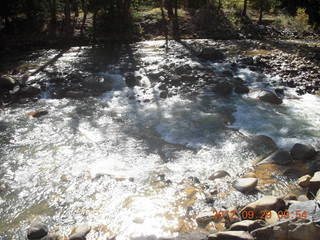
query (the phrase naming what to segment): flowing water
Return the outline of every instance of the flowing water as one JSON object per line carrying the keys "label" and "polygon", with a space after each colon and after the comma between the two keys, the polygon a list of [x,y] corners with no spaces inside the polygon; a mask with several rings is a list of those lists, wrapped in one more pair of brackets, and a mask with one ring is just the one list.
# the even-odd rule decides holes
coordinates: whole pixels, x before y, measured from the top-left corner
{"label": "flowing water", "polygon": [[[206,87],[198,88],[191,94],[179,94],[179,87],[173,89],[177,93],[167,98],[159,98],[159,85],[146,77],[145,71],[158,71],[162,63],[171,62],[194,65],[200,65],[194,58],[177,58],[177,49],[173,49],[170,54],[164,54],[163,41],[143,42],[133,47],[135,53],[139,52],[141,68],[137,70],[142,77],[140,87],[128,88],[119,68],[119,60],[109,59],[107,52],[91,47],[71,48],[62,52],[55,50],[38,51],[26,63],[39,66],[58,55],[57,60],[32,76],[28,81],[45,82],[47,86],[38,102],[12,105],[2,110],[0,117],[0,182],[4,188],[0,193],[0,237],[4,239],[23,239],[26,227],[35,220],[44,222],[49,225],[52,232],[67,235],[73,227],[85,223],[93,227],[88,239],[105,239],[116,235],[118,240],[151,236],[158,237],[170,237],[197,229],[194,217],[201,211],[226,206],[240,205],[257,198],[264,193],[245,195],[233,190],[231,184],[241,173],[252,167],[252,162],[256,157],[243,136],[263,134],[272,137],[280,147],[289,149],[296,142],[310,143],[320,148],[320,98],[309,94],[296,98],[285,98],[283,105],[275,106],[257,101],[253,94],[243,95],[233,95],[227,98],[218,97]],[[54,85],[50,80],[54,74],[62,78],[72,71],[85,76],[93,74],[109,79],[111,89],[95,96],[87,96],[83,98],[54,97]],[[267,193],[279,195],[287,193],[294,179],[278,175],[276,182],[267,187]],[[253,89],[265,83],[256,81],[259,74],[241,67],[233,76],[243,78]],[[208,177],[216,170],[227,170],[231,176],[221,180],[209,181]],[[230,68],[230,63],[214,63],[206,62],[205,65],[219,72]],[[205,200],[209,191],[217,190],[218,194],[214,204],[210,206]],[[47,110],[49,114],[40,118],[30,118],[28,113],[36,110]],[[124,61],[129,60],[125,48],[119,57]],[[174,44],[183,52],[185,48]],[[200,183],[192,180],[199,178]],[[29,70],[31,75],[35,68]]]}

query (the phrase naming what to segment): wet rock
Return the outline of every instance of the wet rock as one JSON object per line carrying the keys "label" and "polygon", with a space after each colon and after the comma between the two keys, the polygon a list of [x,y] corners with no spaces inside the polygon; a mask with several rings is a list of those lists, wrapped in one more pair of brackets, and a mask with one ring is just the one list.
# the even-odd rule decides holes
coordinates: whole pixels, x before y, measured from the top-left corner
{"label": "wet rock", "polygon": [[231,231],[246,231],[250,232],[254,230],[262,227],[266,225],[265,224],[262,220],[246,220],[242,221],[232,224],[229,229]]}
{"label": "wet rock", "polygon": [[308,197],[305,195],[299,195],[297,199],[297,201],[303,202],[308,201],[309,201]]}
{"label": "wet rock", "polygon": [[92,228],[87,225],[82,225],[78,227],[77,227],[74,232],[69,238],[69,240],[84,240],[86,239],[86,235],[90,232],[91,229]]}
{"label": "wet rock", "polygon": [[294,194],[288,194],[283,197],[281,198],[284,200],[297,200],[297,196]]}
{"label": "wet rock", "polygon": [[295,217],[300,218],[304,218],[312,220],[314,222],[320,222],[320,209],[319,204],[317,201],[313,200],[308,200],[310,201],[298,202],[294,203],[289,206],[288,211],[289,213]]}
{"label": "wet rock", "polygon": [[257,164],[259,165],[269,163],[273,163],[281,165],[286,165],[293,162],[293,160],[289,152],[285,150],[279,150],[273,153],[269,156]]}
{"label": "wet rock", "polygon": [[16,81],[12,78],[8,76],[0,76],[0,89],[11,90],[13,89],[16,84]]}
{"label": "wet rock", "polygon": [[40,239],[42,240],[63,240],[63,237],[58,235],[59,234],[50,234],[42,238]]}
{"label": "wet rock", "polygon": [[233,183],[233,187],[237,190],[244,193],[245,192],[249,192],[254,191],[258,183],[258,179],[256,178],[239,178]]}
{"label": "wet rock", "polygon": [[273,211],[268,212],[266,216],[265,215],[265,219],[266,223],[270,224],[274,224],[280,220],[277,212],[276,212],[272,210]]}
{"label": "wet rock", "polygon": [[249,89],[247,86],[241,84],[237,84],[235,87],[235,93],[241,94],[245,94],[249,93],[250,90]]}
{"label": "wet rock", "polygon": [[246,211],[254,211],[257,215],[261,214],[261,211],[272,210],[276,211],[284,209],[286,205],[283,199],[272,196],[265,196],[260,199],[249,204],[242,209],[241,212]]}
{"label": "wet rock", "polygon": [[240,59],[239,58],[239,62],[242,64],[247,65],[253,65],[254,63],[254,58],[252,57],[244,57]]}
{"label": "wet rock", "polygon": [[91,75],[92,76],[85,77],[82,81],[82,85],[87,88],[94,89],[100,91],[104,91],[111,90],[112,88],[113,80],[105,76]]}
{"label": "wet rock", "polygon": [[223,232],[219,232],[214,234],[210,234],[208,237],[208,240],[244,240],[254,240],[254,239],[251,234],[245,231],[225,231]]}
{"label": "wet rock", "polygon": [[274,93],[270,91],[264,90],[260,92],[258,96],[258,99],[264,102],[265,102],[278,105],[283,103],[281,102],[283,102],[281,98],[280,98]]}
{"label": "wet rock", "polygon": [[36,84],[34,84],[32,85],[23,87],[22,89],[21,87],[20,94],[26,97],[34,97],[40,94],[41,93],[41,89],[40,85]]}
{"label": "wet rock", "polygon": [[214,172],[209,178],[209,180],[214,180],[219,178],[223,178],[227,176],[229,176],[231,175],[227,172],[223,170],[221,170]]}
{"label": "wet rock", "polygon": [[309,187],[310,183],[311,177],[310,175],[305,175],[301,177],[297,180],[299,186],[303,187],[301,188],[305,188]]}
{"label": "wet rock", "polygon": [[310,180],[309,185],[310,188],[314,190],[314,189],[318,190],[320,187],[320,171],[316,172],[315,172],[313,176]]}
{"label": "wet rock", "polygon": [[263,135],[259,135],[255,136],[249,137],[248,142],[251,152],[252,150],[256,155],[260,156],[264,156],[269,155],[278,149],[277,145],[273,140],[273,139],[267,136]]}
{"label": "wet rock", "polygon": [[315,149],[310,145],[306,145],[297,143],[292,148],[290,152],[292,156],[293,159],[300,160],[306,160],[310,159],[316,155],[317,153]]}
{"label": "wet rock", "polygon": [[218,83],[217,83],[213,89],[213,91],[222,96],[227,96],[231,94],[233,89],[233,87],[230,83],[226,82],[220,82]]}
{"label": "wet rock", "polygon": [[30,226],[27,231],[27,238],[30,240],[36,240],[40,239],[44,237],[48,234],[48,227],[46,225],[39,223],[38,223]]}
{"label": "wet rock", "polygon": [[247,173],[240,177],[243,178],[257,178],[256,174],[252,172],[248,172],[250,173]]}
{"label": "wet rock", "polygon": [[40,110],[38,111],[34,111],[27,114],[27,115],[31,117],[38,118],[48,114],[49,112],[45,110]]}
{"label": "wet rock", "polygon": [[139,83],[138,79],[137,79],[133,73],[127,73],[123,76],[125,76],[125,81],[127,86],[131,88],[133,88],[133,87],[138,85]]}
{"label": "wet rock", "polygon": [[213,212],[207,211],[209,212],[202,212],[196,217],[196,221],[198,225],[198,226],[203,228],[207,226],[210,222],[212,222],[215,217],[216,220],[216,216],[213,215]]}
{"label": "wet rock", "polygon": [[166,91],[161,91],[159,95],[160,98],[164,99],[168,97],[168,92]]}
{"label": "wet rock", "polygon": [[320,189],[319,189],[316,194],[315,199],[315,200],[320,201]]}
{"label": "wet rock", "polygon": [[220,61],[225,59],[225,56],[222,51],[212,48],[203,48],[197,55],[197,57],[205,60],[216,61]]}

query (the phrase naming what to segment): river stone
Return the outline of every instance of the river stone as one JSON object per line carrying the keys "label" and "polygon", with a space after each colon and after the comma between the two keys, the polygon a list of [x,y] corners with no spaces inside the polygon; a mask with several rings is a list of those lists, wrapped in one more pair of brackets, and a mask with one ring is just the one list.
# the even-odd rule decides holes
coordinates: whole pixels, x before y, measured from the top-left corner
{"label": "river stone", "polygon": [[320,201],[320,189],[319,189],[316,194],[315,200]]}
{"label": "river stone", "polygon": [[283,199],[272,196],[265,196],[261,198],[260,199],[249,204],[242,209],[241,212],[246,211],[255,211],[253,212],[258,213],[261,211],[273,210],[276,211],[284,209],[286,206],[285,202]]}
{"label": "river stone", "polygon": [[268,214],[268,216],[269,217],[265,217],[265,219],[266,223],[271,224],[273,224],[279,221],[280,220],[277,212],[276,212],[272,210],[273,211],[271,211],[267,213],[270,214],[270,218]]}
{"label": "river stone", "polygon": [[306,145],[297,143],[292,147],[291,152],[290,150],[293,159],[300,160],[308,160],[315,156],[317,153],[315,149],[310,145]]}
{"label": "river stone", "polygon": [[226,231],[222,232],[219,232],[214,234],[210,234],[208,237],[208,240],[254,240],[254,239],[248,232],[244,231]]}
{"label": "river stone", "polygon": [[320,229],[319,225],[314,223],[310,220],[306,219],[298,219],[295,221],[291,221],[288,226],[288,239],[297,240],[312,240],[319,239],[320,237]]}
{"label": "river stone", "polygon": [[256,178],[239,178],[233,183],[233,187],[237,190],[241,192],[249,192],[254,191],[258,183],[258,179]]}
{"label": "river stone", "polygon": [[285,150],[279,150],[273,153],[269,156],[257,164],[259,165],[269,163],[273,163],[281,165],[286,165],[290,163],[292,163],[293,160],[289,152]]}
{"label": "river stone", "polygon": [[318,190],[320,187],[320,171],[316,171],[318,172],[315,172],[313,176],[310,180],[309,185],[310,188],[314,190],[314,189]]}
{"label": "river stone", "polygon": [[30,226],[27,231],[27,238],[30,240],[36,240],[46,236],[48,233],[48,227],[46,225],[39,223],[38,223]]}
{"label": "river stone", "polygon": [[26,97],[33,97],[39,95],[41,92],[41,86],[38,84],[34,84],[32,85],[23,87],[20,92],[21,94],[22,95]]}
{"label": "river stone", "polygon": [[241,178],[257,178],[256,174],[254,172],[250,172],[248,173],[247,173],[241,176]]}
{"label": "river stone", "polygon": [[196,218],[196,221],[199,227],[203,227],[207,226],[210,222],[212,222],[214,218],[217,218],[213,214],[213,212],[209,211],[205,212],[201,212]]}
{"label": "river stone", "polygon": [[222,96],[226,96],[231,94],[233,89],[232,85],[230,83],[226,82],[220,82],[218,83],[217,83],[213,89],[213,91]]}
{"label": "river stone", "polygon": [[197,52],[197,57],[205,60],[216,61],[220,61],[225,59],[225,56],[222,51],[212,48],[203,48],[198,54]]}
{"label": "river stone", "polygon": [[87,225],[80,225],[80,226],[76,228],[74,232],[69,238],[69,240],[84,240],[86,239],[86,235],[90,232],[91,229],[92,228]]}
{"label": "river stone", "polygon": [[289,206],[288,211],[290,215],[290,216],[300,218],[302,218],[298,216],[298,213],[301,214],[305,211],[306,213],[305,215],[307,219],[309,219],[313,221],[314,222],[320,222],[320,209],[319,204],[317,201],[313,200],[308,200],[310,201],[298,202],[294,203]]}
{"label": "river stone", "polygon": [[0,76],[0,89],[12,90],[14,87],[16,83],[16,81],[12,78],[8,76]]}
{"label": "river stone", "polygon": [[299,195],[297,199],[297,201],[303,202],[308,201],[309,201],[308,197],[306,195],[302,194],[303,195]]}
{"label": "river stone", "polygon": [[302,188],[306,188],[309,187],[310,183],[311,177],[310,175],[305,175],[301,177],[297,180],[298,185],[302,187]]}
{"label": "river stone", "polygon": [[278,105],[281,104],[282,104],[282,99],[280,98],[274,93],[270,91],[264,90],[263,90],[259,93],[258,97],[261,101],[269,103]]}
{"label": "river stone", "polygon": [[31,117],[38,118],[48,114],[48,111],[44,110],[38,110],[40,111],[29,112],[27,115]]}
{"label": "river stone", "polygon": [[273,139],[267,136],[263,135],[257,135],[255,136],[250,136],[248,139],[248,143],[251,151],[253,151],[256,155],[260,156],[264,156],[268,155],[272,153],[278,149],[277,145],[273,140]]}
{"label": "river stone", "polygon": [[260,220],[242,220],[244,221],[237,222],[231,225],[229,229],[231,231],[246,231],[250,232],[256,229],[263,227],[265,225],[264,221]]}
{"label": "river stone", "polygon": [[214,180],[219,178],[223,178],[227,176],[229,176],[231,175],[227,172],[223,170],[221,170],[214,172],[209,178],[209,180]]}

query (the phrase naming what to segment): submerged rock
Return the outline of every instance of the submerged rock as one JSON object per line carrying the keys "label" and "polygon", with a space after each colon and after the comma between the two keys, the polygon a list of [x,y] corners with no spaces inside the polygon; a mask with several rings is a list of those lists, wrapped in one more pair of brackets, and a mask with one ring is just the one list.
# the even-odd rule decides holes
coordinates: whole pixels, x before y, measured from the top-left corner
{"label": "submerged rock", "polygon": [[203,48],[197,55],[197,57],[205,60],[218,61],[224,60],[225,58],[225,56],[222,51],[212,48]]}
{"label": "submerged rock", "polygon": [[218,83],[217,83],[213,89],[213,91],[222,96],[227,96],[231,94],[233,89],[233,87],[230,83],[226,82],[220,82]]}
{"label": "submerged rock", "polygon": [[256,178],[239,178],[233,183],[233,187],[237,190],[244,193],[245,192],[249,192],[254,191],[258,183],[258,179]]}
{"label": "submerged rock", "polygon": [[292,148],[290,152],[292,156],[293,159],[300,160],[307,160],[313,158],[317,153],[315,149],[310,145],[301,144],[297,143]]}
{"label": "submerged rock", "polygon": [[265,157],[269,155],[278,149],[277,145],[273,140],[273,139],[267,136],[263,135],[258,135],[256,136],[250,136],[247,141],[248,141],[249,147],[251,151],[253,151],[256,155],[260,156]]}
{"label": "submerged rock", "polygon": [[242,84],[237,84],[235,87],[235,93],[242,94],[246,94],[250,92],[248,91],[250,91],[248,87]]}
{"label": "submerged rock", "polygon": [[259,99],[264,102],[265,102],[278,105],[283,103],[282,99],[278,97],[275,93],[274,93],[270,91],[264,90],[259,93],[258,98]]}
{"label": "submerged rock", "polygon": [[48,234],[48,227],[46,225],[39,223],[31,225],[27,231],[27,238],[30,240],[37,240],[44,237]]}

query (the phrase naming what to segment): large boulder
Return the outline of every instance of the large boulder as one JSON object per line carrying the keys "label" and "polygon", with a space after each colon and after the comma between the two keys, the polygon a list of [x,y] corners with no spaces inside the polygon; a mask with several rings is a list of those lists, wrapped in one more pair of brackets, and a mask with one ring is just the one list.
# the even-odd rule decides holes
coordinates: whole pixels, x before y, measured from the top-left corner
{"label": "large boulder", "polygon": [[280,210],[285,209],[286,205],[284,200],[283,199],[272,196],[265,196],[260,199],[249,204],[242,209],[241,212],[242,213],[244,212],[249,213],[249,211],[253,211],[255,213],[255,217],[259,217],[259,216],[261,213],[261,211],[265,211],[272,210],[276,211]]}
{"label": "large boulder", "polygon": [[283,103],[281,102],[283,102],[281,98],[280,98],[274,93],[272,91],[262,90],[258,95],[258,99],[264,102],[265,102],[278,105]]}
{"label": "large boulder", "polygon": [[233,187],[237,190],[243,193],[247,192],[251,192],[255,190],[258,183],[258,179],[256,178],[239,178],[233,183]]}
{"label": "large boulder", "polygon": [[3,89],[8,90],[12,90],[16,84],[16,81],[12,78],[8,76],[0,76],[0,90]]}
{"label": "large boulder", "polygon": [[254,240],[254,238],[248,232],[244,231],[227,231],[223,232],[219,232],[214,234],[210,234],[208,237],[208,240]]}
{"label": "large boulder", "polygon": [[27,231],[27,238],[30,240],[36,240],[40,239],[44,237],[48,234],[48,227],[46,225],[39,223],[38,223],[30,226]]}
{"label": "large boulder", "polygon": [[278,149],[277,145],[273,140],[273,139],[267,136],[263,135],[257,135],[255,136],[251,136],[247,139],[249,150],[254,152],[257,155],[261,157],[265,157],[276,151]]}
{"label": "large boulder", "polygon": [[293,162],[293,160],[289,152],[285,150],[279,150],[273,153],[269,156],[258,163],[258,165],[270,163],[273,163],[281,165],[286,165]]}
{"label": "large boulder", "polygon": [[309,190],[316,191],[320,188],[320,171],[316,171],[318,172],[315,172],[312,178],[310,179],[309,184]]}
{"label": "large boulder", "polygon": [[310,145],[301,144],[297,143],[292,148],[290,152],[292,156],[293,159],[300,160],[308,160],[314,157],[317,153],[315,149]]}

